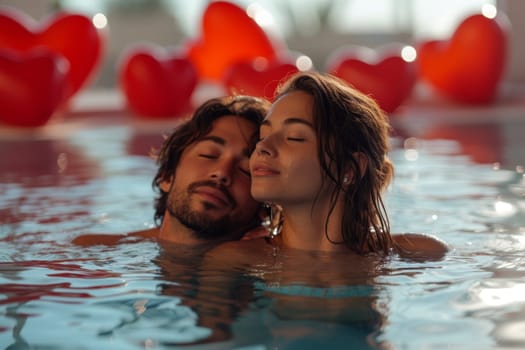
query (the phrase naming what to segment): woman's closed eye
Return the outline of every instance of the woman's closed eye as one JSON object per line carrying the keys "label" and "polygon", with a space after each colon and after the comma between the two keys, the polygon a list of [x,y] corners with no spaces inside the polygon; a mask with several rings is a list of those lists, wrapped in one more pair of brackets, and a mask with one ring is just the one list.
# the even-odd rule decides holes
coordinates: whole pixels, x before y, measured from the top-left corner
{"label": "woman's closed eye", "polygon": [[203,158],[210,159],[215,159],[219,157],[214,154],[199,154],[198,156]]}
{"label": "woman's closed eye", "polygon": [[288,137],[286,138],[288,141],[299,142],[304,142],[305,140],[305,138],[295,137]]}

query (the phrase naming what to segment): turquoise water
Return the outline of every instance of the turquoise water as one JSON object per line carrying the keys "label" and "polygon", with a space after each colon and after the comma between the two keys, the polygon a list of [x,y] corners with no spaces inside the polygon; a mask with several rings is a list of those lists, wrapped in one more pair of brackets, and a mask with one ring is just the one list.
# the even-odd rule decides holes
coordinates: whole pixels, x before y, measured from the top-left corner
{"label": "turquoise water", "polygon": [[[296,252],[280,252],[272,265],[229,270],[209,264],[200,251],[181,248],[163,249],[149,241],[111,246],[76,247],[69,242],[83,233],[122,233],[153,226],[151,182],[156,166],[147,155],[150,147],[160,145],[163,133],[172,127],[168,123],[122,122],[118,119],[98,120],[77,120],[49,126],[37,133],[22,133],[4,129],[0,134],[0,347],[12,349],[342,349],[516,349],[525,347],[525,183],[520,152],[523,123],[517,122],[465,129],[454,127],[462,132],[431,133],[408,128],[393,139],[396,147],[391,156],[396,166],[396,180],[385,196],[394,232],[429,232],[449,243],[452,249],[445,259],[437,261],[408,261],[394,258],[376,265]],[[329,278],[337,287],[323,288],[303,283],[313,277]],[[348,273],[331,276],[333,264],[347,264]],[[478,135],[470,135],[467,130],[477,130]]]}

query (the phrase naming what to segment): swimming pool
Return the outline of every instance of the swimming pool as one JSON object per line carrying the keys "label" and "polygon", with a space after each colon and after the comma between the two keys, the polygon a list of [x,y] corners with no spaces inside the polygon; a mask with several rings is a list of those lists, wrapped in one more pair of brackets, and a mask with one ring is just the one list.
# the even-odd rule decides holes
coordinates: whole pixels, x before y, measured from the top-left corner
{"label": "swimming pool", "polygon": [[[149,148],[161,145],[162,134],[170,130],[174,122],[156,122],[133,119],[122,115],[80,116],[49,125],[39,132],[18,132],[3,129],[0,133],[0,347],[14,349],[170,349],[184,347],[203,349],[329,349],[502,349],[525,347],[525,181],[523,176],[525,119],[469,116],[425,115],[421,113],[393,120],[396,129],[391,156],[396,166],[396,179],[385,198],[394,232],[429,232],[449,243],[454,249],[440,261],[408,261],[394,258],[371,270],[354,263],[348,275],[339,276],[340,288],[324,289],[299,283],[304,273],[328,274],[331,260],[324,256],[289,255],[280,257],[279,264],[255,269],[246,274],[241,268],[231,271],[203,264],[201,252],[174,247],[166,250],[149,241],[112,246],[78,247],[69,242],[82,233],[122,233],[153,226],[151,181],[157,168],[148,156]],[[261,284],[256,274],[293,275],[293,285]]]}

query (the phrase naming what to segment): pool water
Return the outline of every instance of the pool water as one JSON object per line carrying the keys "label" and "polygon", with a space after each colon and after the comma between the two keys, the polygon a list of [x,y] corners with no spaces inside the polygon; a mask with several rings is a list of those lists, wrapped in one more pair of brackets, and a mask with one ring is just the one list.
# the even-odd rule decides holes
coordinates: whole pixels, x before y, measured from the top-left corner
{"label": "pool water", "polygon": [[[157,168],[148,154],[151,147],[158,147],[175,122],[136,121],[128,117],[108,115],[65,120],[35,132],[0,130],[0,347],[11,349],[413,349],[520,349],[525,347],[525,181],[522,169],[525,123],[518,119],[460,123],[397,121],[391,156],[396,166],[396,178],[385,197],[394,232],[428,232],[449,243],[453,250],[442,260],[414,261],[392,258],[375,265],[365,260],[350,262],[331,256],[293,252],[277,255],[273,265],[231,269],[208,264],[204,250],[179,247],[160,247],[152,241],[106,246],[78,247],[70,240],[84,233],[122,233],[152,227],[153,218],[151,181]],[[322,288],[301,282],[313,277],[330,280],[338,287]],[[347,273],[333,274],[332,264],[347,264]]]}

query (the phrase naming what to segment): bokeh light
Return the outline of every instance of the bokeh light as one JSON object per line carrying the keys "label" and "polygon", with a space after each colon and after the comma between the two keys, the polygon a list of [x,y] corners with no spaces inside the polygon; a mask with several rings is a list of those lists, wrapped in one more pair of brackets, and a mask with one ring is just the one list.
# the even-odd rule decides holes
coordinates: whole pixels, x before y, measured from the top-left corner
{"label": "bokeh light", "polygon": [[107,17],[102,13],[96,13],[92,18],[92,22],[95,27],[99,29],[102,29],[106,27],[108,23]]}
{"label": "bokeh light", "polygon": [[408,62],[412,62],[416,60],[417,56],[417,52],[415,48],[407,45],[401,50],[401,56],[404,61]]}

